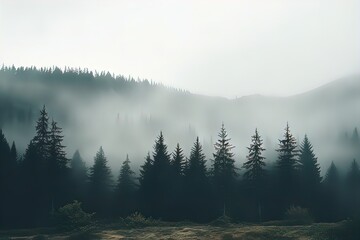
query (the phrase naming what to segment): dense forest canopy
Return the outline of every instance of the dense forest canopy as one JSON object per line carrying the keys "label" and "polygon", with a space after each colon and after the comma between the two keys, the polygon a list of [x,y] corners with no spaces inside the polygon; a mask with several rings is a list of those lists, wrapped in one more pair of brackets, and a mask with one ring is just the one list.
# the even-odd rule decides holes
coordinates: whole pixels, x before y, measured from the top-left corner
{"label": "dense forest canopy", "polygon": [[[204,153],[202,144],[197,136],[189,154],[184,153],[179,143],[174,150],[169,149],[162,131],[156,138],[152,153],[147,155],[138,175],[134,173],[129,155],[123,160],[119,173],[115,178],[108,163],[107,156],[101,145],[97,151],[90,167],[85,163],[80,152],[76,151],[71,159],[67,158],[66,148],[62,129],[47,111],[44,105],[36,122],[35,134],[28,144],[24,154],[18,154],[15,141],[10,145],[0,128],[0,193],[2,197],[0,204],[0,226],[7,227],[50,226],[56,223],[51,221],[62,206],[73,201],[81,201],[87,211],[92,212],[100,219],[123,217],[135,212],[140,212],[149,217],[159,218],[170,221],[189,220],[197,222],[208,222],[220,216],[228,216],[239,221],[250,221],[257,222],[282,219],[287,209],[297,205],[307,209],[316,220],[330,222],[353,217],[360,209],[359,203],[360,189],[360,169],[356,159],[345,161],[348,166],[346,172],[339,171],[333,161],[329,167],[324,178],[320,177],[320,169],[316,154],[309,138],[305,135],[300,145],[292,134],[288,123],[276,149],[278,154],[274,165],[262,156],[266,149],[262,147],[263,141],[257,129],[249,142],[247,161],[241,166],[247,170],[243,175],[235,165],[232,141],[223,123],[213,150],[213,157],[209,159]],[[358,151],[360,139],[355,128],[351,142],[353,148]]]}

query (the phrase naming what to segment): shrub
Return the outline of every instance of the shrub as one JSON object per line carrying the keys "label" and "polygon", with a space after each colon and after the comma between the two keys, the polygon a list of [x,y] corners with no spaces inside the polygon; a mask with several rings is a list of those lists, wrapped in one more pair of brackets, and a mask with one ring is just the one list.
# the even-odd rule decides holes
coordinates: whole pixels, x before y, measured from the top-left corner
{"label": "shrub", "polygon": [[136,212],[132,214],[125,218],[120,218],[120,222],[122,226],[130,228],[136,228],[150,226],[155,225],[159,223],[159,221],[152,218],[148,218],[144,217],[141,213]]}
{"label": "shrub", "polygon": [[313,218],[309,212],[308,209],[297,206],[292,206],[286,211],[285,216],[285,220],[288,225],[308,225],[313,223],[314,222]]}
{"label": "shrub", "polygon": [[225,227],[230,225],[232,220],[231,219],[231,218],[226,215],[222,215],[222,216],[216,219],[209,224],[213,226]]}
{"label": "shrub", "polygon": [[60,221],[63,225],[64,226],[70,228],[78,228],[84,226],[86,226],[92,223],[92,218],[94,214],[95,213],[87,213],[82,209],[81,204],[80,202],[76,201],[75,201],[60,208],[59,209],[57,215],[58,216]]}

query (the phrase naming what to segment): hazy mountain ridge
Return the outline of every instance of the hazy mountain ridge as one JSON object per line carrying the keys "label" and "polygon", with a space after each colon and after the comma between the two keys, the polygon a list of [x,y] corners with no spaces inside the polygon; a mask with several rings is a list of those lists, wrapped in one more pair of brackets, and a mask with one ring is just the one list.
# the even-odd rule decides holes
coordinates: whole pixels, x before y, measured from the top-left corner
{"label": "hazy mountain ridge", "polygon": [[360,125],[360,112],[356,111],[360,103],[360,80],[358,76],[335,81],[305,93],[287,97],[271,97],[255,95],[233,99],[200,95],[152,84],[147,81],[136,81],[132,78],[116,77],[106,73],[95,76],[93,73],[76,71],[62,72],[58,68],[52,72],[37,70],[10,69],[6,71],[2,70],[0,77],[0,109],[1,113],[0,123],[10,140],[15,140],[23,150],[34,132],[33,126],[40,108],[43,104],[47,106],[50,116],[56,119],[64,129],[65,139],[70,154],[78,148],[90,162],[98,146],[102,145],[109,156],[110,162],[119,165],[128,153],[136,164],[140,164],[148,151],[152,151],[153,141],[160,131],[164,131],[165,138],[171,152],[178,141],[188,153],[195,137],[199,136],[204,146],[207,157],[211,159],[212,144],[216,139],[221,123],[225,123],[233,143],[236,147],[235,152],[237,161],[243,162],[251,135],[256,127],[264,137],[269,160],[273,161],[276,156],[274,151],[287,121],[299,141],[307,133],[313,142],[321,163],[337,160],[335,155],[327,151],[328,146],[332,146],[341,132]]}

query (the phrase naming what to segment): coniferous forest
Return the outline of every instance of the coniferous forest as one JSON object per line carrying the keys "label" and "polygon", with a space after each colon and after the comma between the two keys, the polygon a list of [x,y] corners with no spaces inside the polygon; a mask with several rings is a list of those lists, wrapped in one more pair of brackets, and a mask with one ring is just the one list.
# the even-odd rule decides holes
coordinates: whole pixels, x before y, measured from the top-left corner
{"label": "coniferous forest", "polygon": [[[76,200],[81,203],[86,212],[94,213],[97,219],[116,219],[138,212],[147,217],[169,221],[190,221],[202,223],[211,221],[221,216],[228,216],[237,221],[246,222],[260,222],[283,219],[286,210],[293,206],[307,209],[317,222],[334,222],[353,217],[360,212],[360,172],[357,159],[349,160],[346,172],[341,172],[333,162],[322,178],[316,152],[306,134],[299,143],[292,133],[290,124],[285,124],[282,138],[278,139],[277,158],[275,164],[269,164],[264,154],[263,138],[259,130],[255,129],[249,140],[247,157],[241,169],[236,167],[237,156],[233,152],[234,145],[224,123],[220,127],[212,156],[205,156],[199,137],[195,138],[190,153],[184,152],[179,144],[173,149],[169,149],[166,143],[166,133],[160,131],[154,142],[152,151],[145,156],[138,175],[131,166],[131,155],[123,159],[120,171],[115,177],[108,164],[105,146],[100,145],[91,165],[87,165],[77,150],[70,159],[63,142],[65,137],[59,123],[49,115],[45,106],[38,112],[34,136],[28,144],[24,154],[18,153],[15,142],[9,143],[0,129],[0,217],[0,227],[9,228],[49,226],[56,224],[54,218],[59,208]],[[359,147],[359,137],[355,128],[352,140],[353,147]]]}

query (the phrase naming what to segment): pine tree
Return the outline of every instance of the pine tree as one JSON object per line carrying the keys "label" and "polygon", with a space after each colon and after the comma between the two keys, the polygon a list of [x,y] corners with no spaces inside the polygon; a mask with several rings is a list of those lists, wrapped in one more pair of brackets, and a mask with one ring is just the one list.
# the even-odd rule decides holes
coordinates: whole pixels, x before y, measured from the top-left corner
{"label": "pine tree", "polygon": [[136,185],[134,177],[134,172],[131,170],[130,165],[130,161],[128,156],[127,154],[126,158],[121,167],[116,188],[116,205],[115,207],[120,215],[122,216],[126,216],[133,212],[135,209],[135,197]]}
{"label": "pine tree", "polygon": [[178,143],[175,150],[172,155],[171,168],[171,186],[172,184],[170,195],[170,210],[171,220],[178,220],[184,217],[184,211],[185,207],[184,202],[184,180],[185,164],[185,160],[182,149]]}
{"label": "pine tree", "polygon": [[164,137],[161,131],[159,137],[156,139],[154,147],[153,158],[152,172],[154,181],[152,183],[151,190],[153,195],[154,201],[153,211],[152,216],[154,216],[166,218],[169,214],[168,207],[169,209],[170,203],[171,177],[171,173],[170,156],[167,150],[167,146],[164,141]]}
{"label": "pine tree", "polygon": [[325,177],[324,182],[329,188],[333,188],[333,187],[337,188],[339,186],[340,180],[338,170],[334,162],[332,162],[329,168],[326,173]]}
{"label": "pine tree", "polygon": [[322,202],[323,206],[322,207],[324,210],[322,216],[324,219],[322,220],[329,221],[339,221],[342,217],[342,210],[343,208],[340,203],[340,179],[338,170],[334,163],[335,162],[332,162],[326,173],[323,183],[324,185],[324,199]]}
{"label": "pine tree", "polygon": [[140,198],[139,200],[141,211],[144,214],[150,217],[153,211],[152,207],[154,204],[155,199],[154,194],[152,189],[154,185],[153,163],[153,159],[152,161],[149,151],[145,159],[145,163],[141,166],[140,170],[139,185],[139,194]]}
{"label": "pine tree", "polygon": [[86,192],[88,189],[88,170],[86,166],[86,164],[82,158],[79,151],[77,150],[76,150],[72,158],[70,163],[72,188],[72,198],[81,202],[84,202],[86,197]]}
{"label": "pine tree", "polygon": [[348,210],[348,214],[349,216],[353,216],[357,214],[359,214],[360,208],[360,171],[359,166],[356,160],[354,159],[351,164],[350,170],[347,175],[346,183],[346,187],[348,200],[348,207],[347,205]]}
{"label": "pine tree", "polygon": [[197,137],[195,142],[191,150],[190,155],[185,173],[185,192],[187,216],[189,218],[196,221],[201,221],[206,218],[209,211],[206,211],[208,205],[211,200],[209,198],[209,184],[207,175],[206,162],[204,153],[198,137]]}
{"label": "pine tree", "polygon": [[226,202],[228,202],[231,195],[232,189],[234,188],[235,180],[236,176],[237,176],[234,157],[234,154],[230,151],[235,147],[230,144],[230,139],[225,129],[224,124],[223,123],[220,132],[218,135],[219,139],[214,145],[215,149],[215,153],[213,154],[212,175],[215,186],[218,192],[218,196],[223,204],[223,214],[225,214],[225,208]]}
{"label": "pine tree", "polygon": [[252,142],[248,148],[249,152],[249,154],[247,157],[247,161],[243,164],[243,168],[247,169],[246,170],[244,174],[244,178],[253,186],[251,187],[257,188],[261,187],[262,184],[264,184],[265,176],[265,170],[264,168],[266,164],[264,163],[265,157],[262,156],[262,152],[266,149],[261,146],[263,145],[263,141],[258,133],[257,128],[255,131],[255,135],[252,136]]}
{"label": "pine tree", "polygon": [[309,208],[314,213],[318,209],[319,201],[320,184],[322,179],[320,175],[320,167],[317,161],[317,158],[313,150],[313,147],[306,134],[304,139],[300,146],[299,163],[300,177],[299,181],[301,193],[300,197],[302,206]]}
{"label": "pine tree", "polygon": [[317,161],[317,158],[313,150],[313,147],[308,138],[306,134],[300,148],[299,162],[300,164],[300,172],[301,176],[302,184],[306,186],[306,188],[318,186],[320,183],[322,179],[320,175],[320,167]]}
{"label": "pine tree", "polygon": [[249,152],[249,155],[247,155],[247,161],[242,165],[246,170],[244,174],[244,179],[245,177],[246,182],[249,186],[251,191],[254,195],[255,200],[257,203],[258,212],[258,216],[260,223],[262,220],[262,200],[264,192],[265,186],[265,178],[266,172],[264,168],[266,164],[264,163],[265,157],[262,156],[262,152],[266,149],[262,147],[263,141],[258,133],[257,128],[255,131],[255,135],[251,136],[252,142],[248,148]]}
{"label": "pine tree", "polygon": [[136,184],[134,180],[134,172],[131,170],[130,165],[130,161],[128,156],[127,154],[126,159],[121,166],[120,173],[118,178],[117,187],[117,191],[120,192],[131,192],[135,190]]}
{"label": "pine tree", "polygon": [[0,225],[5,225],[7,220],[5,217],[6,215],[6,205],[8,200],[7,197],[7,192],[9,184],[9,177],[8,173],[10,162],[10,148],[8,143],[1,129],[0,130],[0,197]]}
{"label": "pine tree", "polygon": [[296,198],[297,180],[297,159],[299,150],[297,149],[297,145],[295,137],[291,134],[288,123],[285,129],[284,138],[281,140],[279,140],[279,148],[275,151],[279,152],[277,164],[278,170],[278,180],[280,195],[282,195],[281,200],[286,208],[290,205],[293,204]]}
{"label": "pine tree", "polygon": [[140,187],[143,188],[150,182],[150,178],[151,179],[153,174],[152,173],[153,160],[151,158],[150,153],[148,153],[145,159],[145,162],[143,166],[142,164],[140,171],[140,175],[139,179]]}
{"label": "pine tree", "polygon": [[18,160],[18,155],[15,143],[13,140],[12,145],[10,151],[10,159],[13,165],[16,165]]}
{"label": "pine tree", "polygon": [[66,169],[68,166],[69,159],[66,158],[65,146],[63,144],[63,140],[64,136],[62,134],[62,129],[56,125],[58,124],[53,120],[51,124],[51,127],[49,139],[49,156],[50,160],[53,164],[56,169]]}
{"label": "pine tree", "polygon": [[89,196],[91,203],[90,203],[93,211],[97,212],[98,215],[103,216],[108,216],[110,211],[109,207],[111,194],[113,186],[112,176],[110,169],[107,165],[107,160],[104,152],[101,146],[99,150],[96,154],[94,160],[94,165],[90,169],[90,194]]}
{"label": "pine tree", "polygon": [[171,167],[172,165],[173,173],[175,178],[180,178],[182,175],[183,177],[185,166],[185,159],[184,157],[182,148],[180,148],[179,143],[178,143],[172,157]]}
{"label": "pine tree", "polygon": [[46,160],[49,154],[49,145],[50,137],[48,123],[49,118],[44,104],[42,111],[41,109],[40,114],[40,116],[36,124],[36,135],[33,139],[33,143],[37,149],[37,150],[39,157],[41,157],[43,161],[47,161]]}

